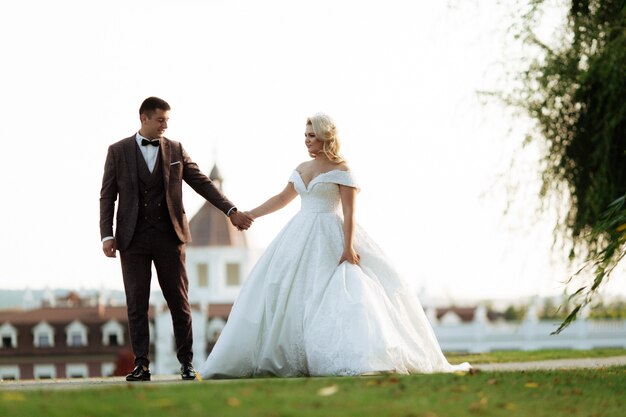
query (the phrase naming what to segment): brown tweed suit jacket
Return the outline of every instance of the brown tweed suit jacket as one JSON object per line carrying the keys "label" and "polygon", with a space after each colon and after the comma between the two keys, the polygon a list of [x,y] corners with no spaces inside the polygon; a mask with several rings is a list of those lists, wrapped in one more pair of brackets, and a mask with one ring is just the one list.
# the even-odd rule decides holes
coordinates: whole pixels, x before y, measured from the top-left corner
{"label": "brown tweed suit jacket", "polygon": [[[139,212],[139,193],[137,173],[137,152],[140,152],[134,135],[113,144],[109,147],[105,164],[100,199],[100,229],[101,239],[108,236],[115,236],[117,249],[121,251],[125,250],[131,242],[135,229]],[[175,231],[181,242],[191,242],[189,227],[182,201],[182,184],[183,180],[208,201],[226,214],[234,206],[190,158],[180,143],[163,137],[160,143],[161,159],[168,211]],[[113,218],[118,195],[119,200],[117,209],[115,235],[113,233]]]}

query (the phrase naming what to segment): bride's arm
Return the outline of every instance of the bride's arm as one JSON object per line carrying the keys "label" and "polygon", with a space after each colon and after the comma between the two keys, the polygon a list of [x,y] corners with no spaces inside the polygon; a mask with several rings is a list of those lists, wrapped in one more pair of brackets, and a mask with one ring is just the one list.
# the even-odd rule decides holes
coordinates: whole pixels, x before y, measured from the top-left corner
{"label": "bride's arm", "polygon": [[340,264],[344,261],[354,264],[359,264],[359,256],[355,251],[353,247],[353,242],[355,222],[354,217],[354,209],[356,193],[357,192],[356,188],[342,185],[339,185],[344,219],[343,225],[344,239],[345,241],[343,254],[339,262]]}
{"label": "bride's arm", "polygon": [[259,206],[247,212],[250,216],[254,219],[276,211],[284,207],[296,197],[297,193],[291,181],[280,193],[272,197],[265,202]]}

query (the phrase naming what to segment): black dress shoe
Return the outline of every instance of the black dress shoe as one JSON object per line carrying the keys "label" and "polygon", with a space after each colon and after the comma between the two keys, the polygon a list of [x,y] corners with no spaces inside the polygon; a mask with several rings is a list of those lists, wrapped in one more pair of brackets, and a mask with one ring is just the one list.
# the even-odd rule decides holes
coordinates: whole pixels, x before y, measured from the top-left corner
{"label": "black dress shoe", "polygon": [[150,381],[151,377],[151,375],[149,369],[142,367],[144,366],[139,365],[134,368],[132,372],[126,376],[126,381],[132,381],[130,382],[139,381]]}
{"label": "black dress shoe", "polygon": [[187,363],[189,364],[185,364],[181,365],[181,376],[183,380],[195,380],[196,378],[196,372],[192,365],[193,364]]}

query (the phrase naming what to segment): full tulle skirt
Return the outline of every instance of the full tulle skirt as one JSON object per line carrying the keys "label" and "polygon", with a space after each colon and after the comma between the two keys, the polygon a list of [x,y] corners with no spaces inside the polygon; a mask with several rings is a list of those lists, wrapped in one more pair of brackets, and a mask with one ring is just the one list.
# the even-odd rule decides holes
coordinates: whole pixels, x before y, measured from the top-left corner
{"label": "full tulle skirt", "polygon": [[207,360],[198,370],[203,378],[222,378],[268,376],[310,376],[359,375],[383,372],[402,374],[465,371],[470,369],[469,364],[450,365],[442,353],[431,326],[418,299],[408,284],[401,278],[377,245],[357,225],[354,238],[354,248],[360,255],[360,264],[338,263],[343,251],[342,218],[335,213],[318,213],[301,211],[287,224],[262,255],[245,282],[232,310],[227,323]]}

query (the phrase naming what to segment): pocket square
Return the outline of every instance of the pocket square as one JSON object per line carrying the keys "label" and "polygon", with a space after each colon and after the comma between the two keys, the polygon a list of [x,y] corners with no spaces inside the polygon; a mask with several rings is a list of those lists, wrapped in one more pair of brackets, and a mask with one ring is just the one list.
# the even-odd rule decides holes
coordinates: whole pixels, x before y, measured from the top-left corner
{"label": "pocket square", "polygon": [[180,164],[180,161],[177,161],[170,163],[170,166],[178,164]]}

